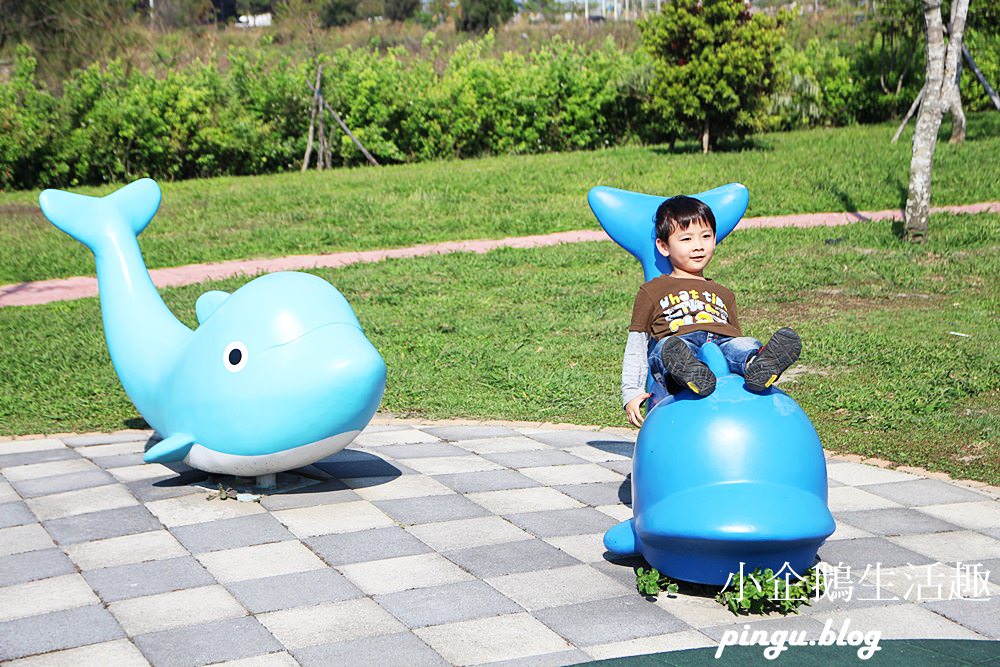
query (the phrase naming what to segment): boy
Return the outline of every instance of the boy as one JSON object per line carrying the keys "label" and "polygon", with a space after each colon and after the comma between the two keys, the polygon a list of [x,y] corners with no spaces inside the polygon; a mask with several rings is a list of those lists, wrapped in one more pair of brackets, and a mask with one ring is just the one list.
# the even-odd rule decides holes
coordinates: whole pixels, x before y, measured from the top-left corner
{"label": "boy", "polygon": [[665,388],[671,383],[688,388],[701,397],[714,392],[716,379],[711,370],[694,356],[704,343],[713,342],[721,348],[731,371],[745,377],[747,389],[764,392],[799,356],[802,348],[799,336],[790,328],[779,329],[765,346],[753,338],[743,337],[737,318],[735,298],[732,292],[702,275],[714,255],[716,221],[711,209],[699,200],[678,195],[662,203],[655,214],[656,248],[673,264],[673,272],[650,280],[640,288],[635,300],[622,369],[622,401],[630,423],[638,427],[644,420],[639,408],[650,394],[645,391],[647,371],[651,370],[654,380]]}

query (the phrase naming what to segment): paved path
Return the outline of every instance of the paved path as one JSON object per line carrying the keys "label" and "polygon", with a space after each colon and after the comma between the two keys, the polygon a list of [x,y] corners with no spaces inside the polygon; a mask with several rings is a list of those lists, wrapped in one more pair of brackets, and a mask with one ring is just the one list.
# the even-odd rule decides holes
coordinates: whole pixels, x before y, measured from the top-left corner
{"label": "paved path", "polygon": [[[255,665],[564,665],[602,658],[715,645],[729,628],[801,630],[816,638],[829,618],[836,628],[882,632],[882,638],[1000,638],[1000,501],[989,493],[936,479],[842,460],[829,459],[830,503],[839,528],[819,552],[825,562],[842,564],[843,580],[800,616],[737,619],[708,596],[689,590],[649,603],[636,593],[632,564],[605,559],[601,533],[630,514],[628,478],[633,441],[629,431],[532,426],[389,423],[370,426],[349,449],[318,465],[330,478],[298,492],[266,496],[259,503],[216,499],[184,465],[141,464],[149,432],[0,441],[0,661],[29,658],[11,665],[197,665],[256,657]],[[956,560],[990,571],[989,579],[956,579]],[[967,599],[949,599],[953,587],[963,584]]]}
{"label": "paved path", "polygon": [[[488,240],[444,242],[395,249],[332,253],[321,255],[300,255],[276,258],[233,261],[210,264],[200,264],[149,270],[154,283],[161,288],[194,284],[210,280],[219,280],[239,275],[254,275],[279,271],[340,267],[358,263],[367,263],[393,259],[462,252],[484,253],[501,247],[528,248],[580,242],[605,241],[609,237],[602,231],[572,231],[551,234]],[[89,277],[70,278],[27,282],[0,286],[0,307],[34,305],[98,296],[97,278]],[[770,227],[802,227],[842,225],[863,221],[903,219],[900,209],[870,212],[824,213],[748,218],[741,221],[739,229]],[[943,212],[964,214],[989,212],[1000,213],[1000,202],[988,202],[978,204],[932,208],[933,213]]]}

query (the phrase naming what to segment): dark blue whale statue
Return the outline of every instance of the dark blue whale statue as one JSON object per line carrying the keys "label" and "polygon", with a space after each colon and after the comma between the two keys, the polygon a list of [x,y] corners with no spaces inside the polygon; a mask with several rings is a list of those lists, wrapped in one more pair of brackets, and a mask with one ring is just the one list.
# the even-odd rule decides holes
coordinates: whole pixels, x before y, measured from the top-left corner
{"label": "dark blue whale statue", "polygon": [[[632,478],[633,518],[608,529],[603,541],[610,554],[621,556],[641,555],[656,569],[673,578],[696,583],[725,585],[730,573],[751,572],[757,567],[802,574],[813,565],[818,548],[836,529],[827,504],[826,464],[819,437],[807,416],[792,398],[774,386],[758,394],[745,389],[743,377],[731,373],[717,345],[704,345],[699,356],[718,377],[715,393],[699,398],[687,388],[672,397],[651,382],[654,407],[648,411],[635,447]],[[609,236],[641,261],[647,280],[672,270],[668,260],[654,249],[653,214],[664,198],[601,187],[592,189],[588,198],[592,209]],[[749,201],[746,187],[732,184],[693,196],[710,206],[717,220],[717,240],[721,239],[739,223]]]}

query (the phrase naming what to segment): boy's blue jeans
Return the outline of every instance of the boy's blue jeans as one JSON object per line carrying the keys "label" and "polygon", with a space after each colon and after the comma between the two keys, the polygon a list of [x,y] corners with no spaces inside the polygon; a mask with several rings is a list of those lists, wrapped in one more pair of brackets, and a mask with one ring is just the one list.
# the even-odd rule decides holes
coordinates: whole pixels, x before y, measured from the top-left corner
{"label": "boy's blue jeans", "polygon": [[650,372],[656,382],[665,387],[668,374],[662,360],[662,348],[665,341],[670,337],[679,338],[684,342],[695,356],[705,343],[712,342],[719,346],[732,372],[741,376],[745,375],[747,360],[761,349],[763,343],[751,337],[733,337],[721,335],[705,331],[696,331],[687,334],[665,337],[657,342],[649,352],[648,360]]}

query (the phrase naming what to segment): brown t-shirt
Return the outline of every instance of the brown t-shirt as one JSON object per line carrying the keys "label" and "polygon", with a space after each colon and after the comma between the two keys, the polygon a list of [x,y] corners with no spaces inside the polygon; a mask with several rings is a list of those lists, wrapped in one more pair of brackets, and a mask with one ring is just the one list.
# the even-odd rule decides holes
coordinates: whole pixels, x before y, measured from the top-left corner
{"label": "brown t-shirt", "polygon": [[684,334],[696,331],[707,331],[726,336],[738,337],[742,335],[737,318],[735,297],[729,289],[709,279],[704,280],[684,278],[675,278],[669,275],[661,275],[647,282],[640,287],[634,303],[632,318],[629,330],[649,334],[655,341],[674,334]]}

